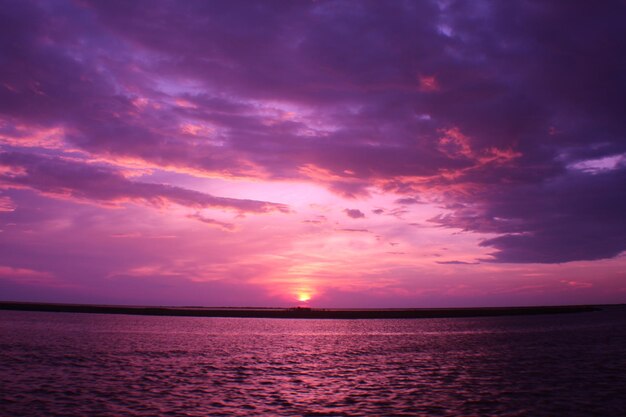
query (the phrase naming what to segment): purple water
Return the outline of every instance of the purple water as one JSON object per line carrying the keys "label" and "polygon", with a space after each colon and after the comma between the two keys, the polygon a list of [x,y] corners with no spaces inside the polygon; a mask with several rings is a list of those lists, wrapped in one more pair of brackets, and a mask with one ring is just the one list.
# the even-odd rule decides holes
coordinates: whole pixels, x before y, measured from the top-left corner
{"label": "purple water", "polygon": [[406,416],[423,415],[458,416],[626,416],[626,311],[619,306],[601,312],[546,316],[452,319],[393,320],[302,320],[160,317],[0,311],[0,416],[247,416],[251,415],[318,416]]}

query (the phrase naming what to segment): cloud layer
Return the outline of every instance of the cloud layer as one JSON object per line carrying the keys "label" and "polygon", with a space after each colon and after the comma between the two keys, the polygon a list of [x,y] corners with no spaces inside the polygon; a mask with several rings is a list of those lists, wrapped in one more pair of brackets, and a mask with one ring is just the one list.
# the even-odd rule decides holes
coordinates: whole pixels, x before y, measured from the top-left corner
{"label": "cloud layer", "polygon": [[[174,204],[188,210],[175,218],[244,240],[261,230],[268,241],[279,238],[317,259],[306,271],[328,268],[324,233],[342,230],[370,230],[380,244],[401,239],[404,248],[388,255],[403,254],[417,262],[454,245],[456,254],[430,263],[451,268],[471,264],[549,264],[617,258],[626,248],[626,78],[626,34],[624,1],[586,2],[425,1],[420,3],[365,1],[267,2],[255,4],[221,1],[43,1],[1,1],[0,16],[0,138],[0,216],[17,216],[30,209],[21,191],[28,190],[46,198],[120,208],[128,201],[160,210]],[[254,225],[217,213],[224,210],[238,214],[270,213],[282,219]],[[289,214],[295,218],[291,233],[276,231]],[[413,231],[414,225],[438,236],[431,239]],[[472,246],[460,237],[459,231],[474,236]],[[381,261],[382,270],[398,260]]]}
{"label": "cloud layer", "polygon": [[243,212],[265,212],[273,210],[287,212],[288,208],[284,205],[258,201],[218,197],[199,192],[165,184],[156,184],[129,180],[119,173],[112,169],[64,159],[43,157],[32,154],[12,153],[0,153],[0,184],[6,188],[21,187],[33,189],[43,193],[81,200],[114,204],[127,201],[138,201],[159,207],[171,202],[193,208],[208,208],[212,207],[234,209]]}

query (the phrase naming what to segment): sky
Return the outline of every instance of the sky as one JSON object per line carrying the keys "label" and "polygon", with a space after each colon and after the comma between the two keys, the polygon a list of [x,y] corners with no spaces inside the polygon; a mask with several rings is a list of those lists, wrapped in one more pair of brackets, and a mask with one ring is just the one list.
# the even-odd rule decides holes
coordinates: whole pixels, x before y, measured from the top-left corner
{"label": "sky", "polygon": [[437,307],[625,303],[626,297],[626,2],[622,1],[330,1],[0,0],[0,300],[149,305],[363,307]]}

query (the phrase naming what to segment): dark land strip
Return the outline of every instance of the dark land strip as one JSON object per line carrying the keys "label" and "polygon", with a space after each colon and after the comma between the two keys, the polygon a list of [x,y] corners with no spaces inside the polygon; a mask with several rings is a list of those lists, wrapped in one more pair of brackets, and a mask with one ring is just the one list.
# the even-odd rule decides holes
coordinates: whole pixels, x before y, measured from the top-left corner
{"label": "dark land strip", "polygon": [[490,307],[486,308],[440,308],[418,309],[320,309],[300,307],[290,308],[221,308],[187,307],[159,307],[121,306],[64,304],[17,302],[0,302],[0,310],[82,313],[167,316],[205,317],[264,318],[342,319],[406,319],[429,318],[480,317],[575,313],[599,311],[600,307],[591,305],[579,306]]}

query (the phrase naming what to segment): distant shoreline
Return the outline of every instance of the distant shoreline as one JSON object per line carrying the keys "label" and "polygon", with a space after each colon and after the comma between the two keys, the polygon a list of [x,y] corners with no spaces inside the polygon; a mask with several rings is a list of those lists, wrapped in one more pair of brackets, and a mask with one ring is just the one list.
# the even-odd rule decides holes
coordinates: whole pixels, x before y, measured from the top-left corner
{"label": "distant shoreline", "polygon": [[482,317],[577,313],[598,311],[602,309],[597,306],[592,305],[578,306],[503,307],[465,308],[381,309],[326,309],[304,308],[231,308],[187,307],[146,307],[95,305],[63,304],[19,302],[0,302],[0,310],[79,313],[166,316],[191,317],[269,318],[304,319],[400,319]]}

